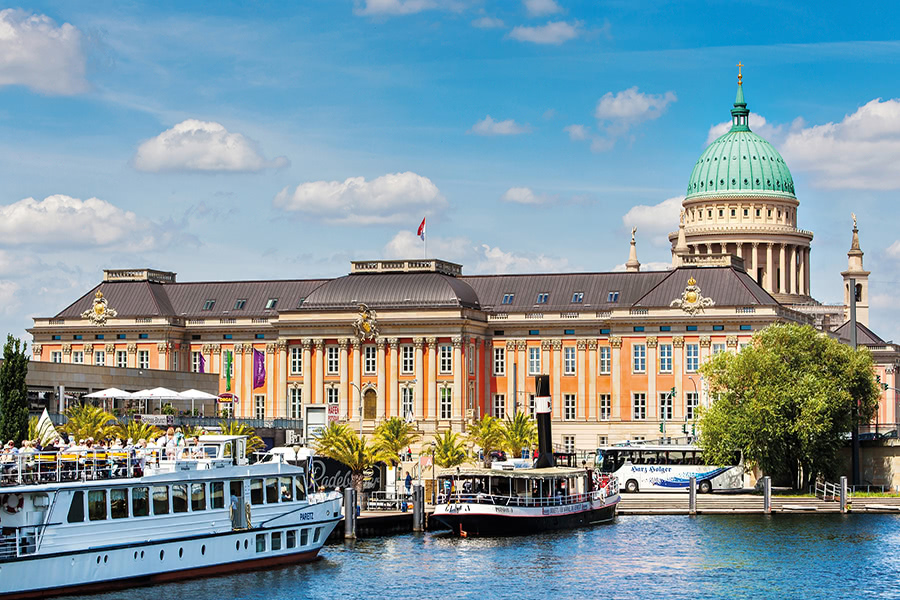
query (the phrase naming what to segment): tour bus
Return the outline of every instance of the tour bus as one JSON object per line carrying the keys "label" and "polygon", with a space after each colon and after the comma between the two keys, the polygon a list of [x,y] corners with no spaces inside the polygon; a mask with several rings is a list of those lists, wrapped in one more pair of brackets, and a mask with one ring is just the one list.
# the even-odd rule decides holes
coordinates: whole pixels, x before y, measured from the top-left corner
{"label": "tour bus", "polygon": [[743,470],[739,454],[733,458],[730,465],[718,466],[705,464],[700,447],[694,445],[654,444],[635,444],[629,445],[604,446],[597,449],[596,461],[600,470],[616,476],[622,489],[628,492],[651,491],[687,491],[691,476],[695,477],[699,493],[707,493],[716,490],[740,489],[743,485]]}

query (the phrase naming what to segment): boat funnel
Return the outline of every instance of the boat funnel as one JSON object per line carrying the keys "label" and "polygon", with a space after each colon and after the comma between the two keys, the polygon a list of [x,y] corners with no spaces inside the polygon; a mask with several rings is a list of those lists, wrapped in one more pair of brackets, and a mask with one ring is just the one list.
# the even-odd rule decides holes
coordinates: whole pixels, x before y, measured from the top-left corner
{"label": "boat funnel", "polygon": [[534,468],[553,467],[555,464],[552,445],[551,416],[551,409],[550,380],[549,375],[536,375],[535,380],[535,410],[537,422],[539,455]]}

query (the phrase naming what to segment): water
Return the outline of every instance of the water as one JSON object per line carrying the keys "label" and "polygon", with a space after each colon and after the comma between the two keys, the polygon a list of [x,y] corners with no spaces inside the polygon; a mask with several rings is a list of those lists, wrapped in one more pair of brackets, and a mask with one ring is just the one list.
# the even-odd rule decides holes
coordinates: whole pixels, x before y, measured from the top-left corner
{"label": "water", "polygon": [[783,515],[711,516],[619,516],[615,524],[587,529],[505,539],[460,539],[437,533],[360,540],[353,544],[335,544],[324,547],[320,561],[310,564],[121,591],[93,597],[97,600],[180,600],[385,598],[448,599],[541,598],[577,599],[658,598],[830,598],[900,598],[900,515]]}

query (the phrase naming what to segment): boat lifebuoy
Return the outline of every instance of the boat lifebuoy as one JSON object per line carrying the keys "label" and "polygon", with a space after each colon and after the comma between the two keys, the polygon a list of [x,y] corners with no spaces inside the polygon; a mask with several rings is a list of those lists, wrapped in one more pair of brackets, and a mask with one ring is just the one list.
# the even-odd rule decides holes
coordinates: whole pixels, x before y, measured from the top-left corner
{"label": "boat lifebuoy", "polygon": [[5,494],[0,497],[0,504],[7,513],[11,514],[15,514],[23,508],[24,504],[24,494],[13,493],[11,494]]}

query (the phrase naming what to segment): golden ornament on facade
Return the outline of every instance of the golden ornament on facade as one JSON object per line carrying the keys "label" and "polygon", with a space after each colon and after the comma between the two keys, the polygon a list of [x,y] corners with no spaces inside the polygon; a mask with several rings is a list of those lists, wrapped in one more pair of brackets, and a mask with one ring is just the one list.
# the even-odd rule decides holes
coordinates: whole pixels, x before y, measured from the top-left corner
{"label": "golden ornament on facade", "polygon": [[688,281],[686,287],[682,293],[681,298],[674,299],[670,304],[671,307],[681,308],[686,312],[692,315],[702,311],[704,309],[715,305],[715,302],[710,298],[702,296],[701,291],[695,279],[692,276]]}
{"label": "golden ornament on facade", "polygon": [[366,304],[360,302],[359,307],[358,315],[354,323],[357,338],[361,340],[375,339],[378,334],[376,315],[375,311],[370,309]]}
{"label": "golden ornament on facade", "polygon": [[81,317],[89,320],[92,324],[100,326],[106,324],[108,319],[116,317],[117,313],[115,309],[109,308],[108,303],[102,292],[98,290],[95,295],[93,302],[92,307],[81,314]]}

